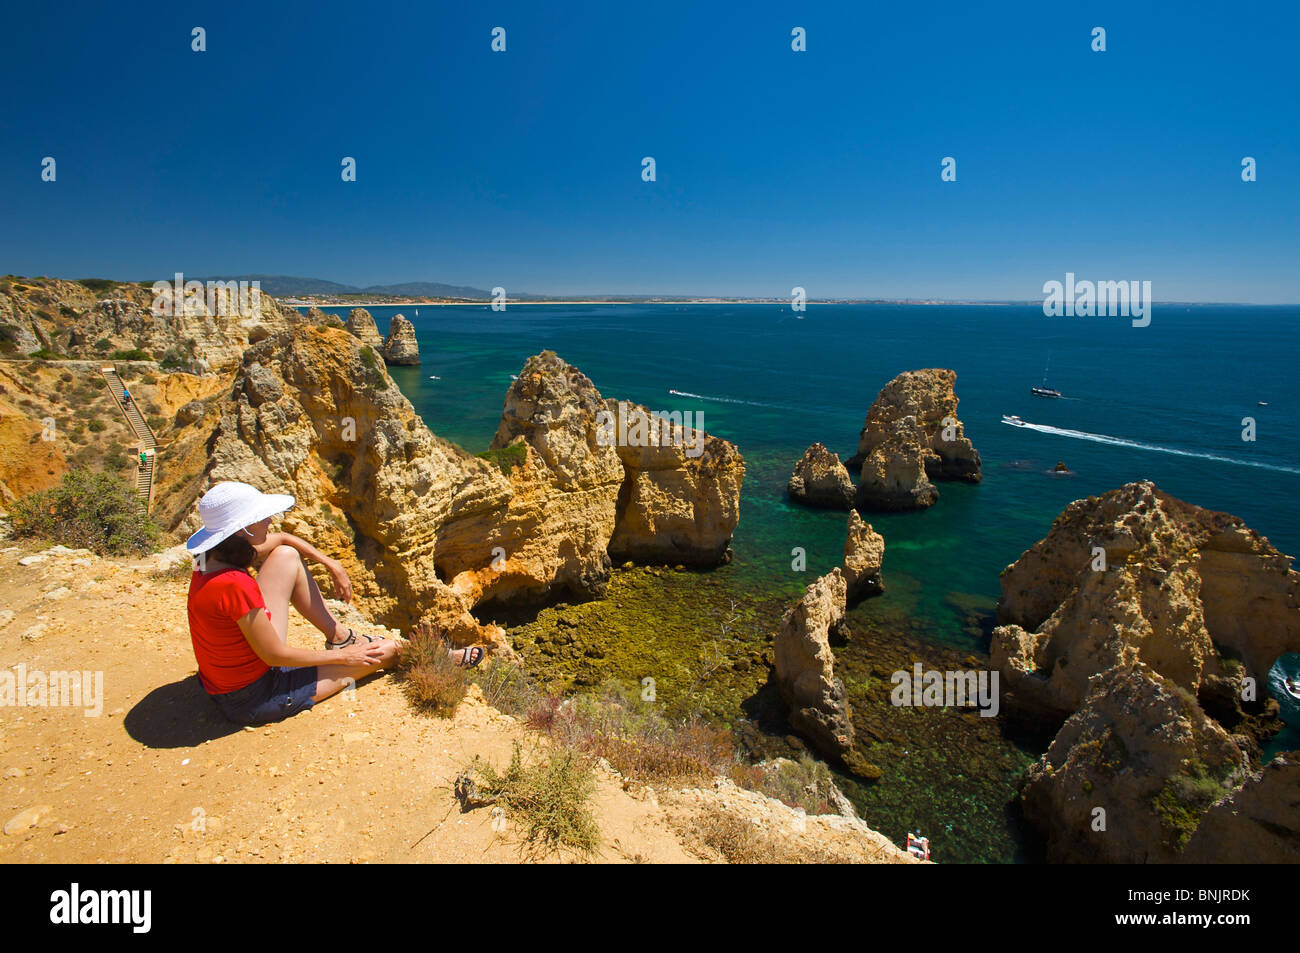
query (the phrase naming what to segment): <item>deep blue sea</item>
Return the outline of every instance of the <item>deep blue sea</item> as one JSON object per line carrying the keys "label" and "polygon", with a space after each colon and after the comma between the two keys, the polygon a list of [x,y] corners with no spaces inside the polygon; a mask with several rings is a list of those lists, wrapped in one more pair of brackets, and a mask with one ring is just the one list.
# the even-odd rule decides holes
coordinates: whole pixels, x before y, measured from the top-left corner
{"label": "deep blue sea", "polygon": [[[845,458],[853,454],[865,414],[882,385],[903,370],[939,366],[956,370],[960,418],[983,459],[984,481],[976,486],[940,483],[940,502],[922,513],[865,516],[886,539],[884,603],[927,621],[929,637],[960,646],[966,639],[952,594],[996,599],[1000,571],[1046,534],[1055,516],[1072,500],[1145,478],[1185,501],[1235,514],[1289,555],[1300,553],[1300,307],[1178,306],[1155,304],[1150,326],[1134,328],[1128,318],[1045,317],[1040,306],[811,305],[801,315],[779,305],[528,305],[497,312],[484,305],[371,308],[382,333],[399,310],[416,324],[422,365],[389,371],[431,429],[474,453],[488,448],[512,377],[530,354],[549,348],[587,374],[604,396],[632,399],[653,409],[702,412],[705,430],[735,442],[748,466],[734,546],[737,573],[752,574],[752,586],[797,594],[810,579],[840,563],[845,516],[797,508],[783,498],[790,471],[808,445],[819,440]],[[1036,399],[1029,391],[1045,377],[1064,399]],[[791,572],[791,549],[807,549],[808,572]],[[1015,428],[1000,423],[1003,414],[1015,414],[1043,429]],[[1300,746],[1300,734],[1288,731],[1274,748]],[[1244,418],[1254,420],[1254,440],[1243,440]],[[1049,473],[1060,460],[1073,475]],[[348,307],[324,308],[346,319]]]}

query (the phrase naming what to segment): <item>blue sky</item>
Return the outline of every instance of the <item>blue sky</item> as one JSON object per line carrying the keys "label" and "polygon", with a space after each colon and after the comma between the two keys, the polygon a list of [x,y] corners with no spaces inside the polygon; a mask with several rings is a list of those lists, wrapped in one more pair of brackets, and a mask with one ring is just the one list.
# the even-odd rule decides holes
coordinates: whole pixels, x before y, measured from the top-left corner
{"label": "blue sky", "polygon": [[[26,4],[7,11],[0,101],[0,272],[141,280],[185,274],[270,273],[319,277],[354,284],[431,280],[511,291],[787,295],[796,284],[816,296],[1038,298],[1047,279],[1151,280],[1157,300],[1300,302],[1300,86],[1294,72],[1300,12],[1294,3],[967,3],[746,3],[741,10],[691,3]],[[940,182],[942,157],[957,158],[957,182]],[[340,181],[341,157],[356,157],[357,182]],[[1242,156],[1258,160],[1258,181],[1241,182]],[[207,52],[191,52],[191,27],[207,29]],[[641,181],[641,157],[656,157],[658,181]],[[41,182],[42,157],[56,157],[57,182]],[[1107,52],[1090,50],[1092,27],[1107,29]],[[794,26],[807,29],[807,52],[790,50]],[[506,28],[506,53],[490,51],[494,26]]]}

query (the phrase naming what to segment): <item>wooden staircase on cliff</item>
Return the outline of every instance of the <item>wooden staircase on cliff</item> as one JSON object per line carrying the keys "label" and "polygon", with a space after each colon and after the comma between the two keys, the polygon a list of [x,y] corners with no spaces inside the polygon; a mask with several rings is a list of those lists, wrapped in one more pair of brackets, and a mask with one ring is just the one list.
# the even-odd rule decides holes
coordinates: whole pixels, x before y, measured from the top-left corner
{"label": "wooden staircase on cliff", "polygon": [[100,369],[108,384],[108,389],[136,436],[137,442],[137,455],[144,452],[145,462],[138,466],[136,484],[141,502],[147,513],[152,503],[154,476],[156,461],[157,442],[152,430],[138,408],[134,399],[129,401],[125,399],[126,387],[113,366],[105,366]]}

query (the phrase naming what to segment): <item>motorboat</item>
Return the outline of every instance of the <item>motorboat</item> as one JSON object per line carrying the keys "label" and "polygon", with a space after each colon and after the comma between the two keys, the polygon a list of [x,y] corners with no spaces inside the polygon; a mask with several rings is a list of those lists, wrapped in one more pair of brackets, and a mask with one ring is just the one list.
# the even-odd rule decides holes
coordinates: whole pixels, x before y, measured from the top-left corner
{"label": "motorboat", "polygon": [[1002,423],[1019,427],[1027,426],[1026,422],[1022,420],[1019,416],[1013,415],[1002,415]]}
{"label": "motorboat", "polygon": [[1049,398],[1059,398],[1063,396],[1059,390],[1054,389],[1043,386],[1032,386],[1031,393],[1035,396]]}

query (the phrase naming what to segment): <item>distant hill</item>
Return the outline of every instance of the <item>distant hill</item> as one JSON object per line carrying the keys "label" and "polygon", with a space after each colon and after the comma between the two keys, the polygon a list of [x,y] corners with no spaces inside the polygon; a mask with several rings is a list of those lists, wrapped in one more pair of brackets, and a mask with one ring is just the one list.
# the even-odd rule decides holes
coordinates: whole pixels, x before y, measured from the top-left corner
{"label": "distant hill", "polygon": [[214,280],[231,281],[259,281],[261,290],[275,297],[310,295],[379,295],[409,297],[489,299],[491,294],[484,290],[466,286],[457,286],[436,282],[412,282],[389,285],[377,285],[358,287],[316,278],[307,278],[281,275],[247,274],[210,276],[196,279],[202,281]]}

